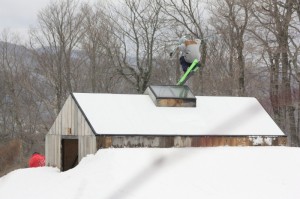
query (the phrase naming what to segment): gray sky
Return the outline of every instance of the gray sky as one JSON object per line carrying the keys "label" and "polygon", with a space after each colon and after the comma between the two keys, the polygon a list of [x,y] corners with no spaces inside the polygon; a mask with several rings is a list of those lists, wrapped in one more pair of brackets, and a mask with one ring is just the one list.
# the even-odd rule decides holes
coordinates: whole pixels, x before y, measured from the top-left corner
{"label": "gray sky", "polygon": [[51,0],[0,0],[0,29],[1,33],[4,29],[8,29],[12,32],[17,32],[20,34],[27,34],[27,32],[30,26],[35,25],[37,16],[37,14],[40,10],[48,5]]}
{"label": "gray sky", "polygon": [[[37,24],[37,14],[44,8],[50,4],[51,2],[56,0],[0,0],[0,35],[3,30],[7,29],[12,33],[16,33],[23,39],[27,40],[28,36],[28,32],[29,28]],[[97,0],[77,0],[80,2],[89,2],[93,3]]]}

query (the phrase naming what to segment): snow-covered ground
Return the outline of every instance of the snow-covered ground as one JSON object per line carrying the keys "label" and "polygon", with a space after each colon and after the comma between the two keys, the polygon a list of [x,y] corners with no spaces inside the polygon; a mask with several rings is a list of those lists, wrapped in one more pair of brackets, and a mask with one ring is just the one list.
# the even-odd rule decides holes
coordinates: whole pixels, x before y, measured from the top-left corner
{"label": "snow-covered ground", "polygon": [[217,147],[215,148],[172,148],[166,149],[138,148],[106,149],[100,150],[94,155],[90,155],[82,160],[78,166],[65,172],[61,172],[57,169],[48,167],[40,168],[30,168],[15,170],[0,179],[0,199],[19,199],[23,198],[38,199],[113,199],[120,198],[143,199],[170,198],[174,199],[193,198],[218,199],[222,198],[239,199],[300,199],[300,148],[278,147]]}

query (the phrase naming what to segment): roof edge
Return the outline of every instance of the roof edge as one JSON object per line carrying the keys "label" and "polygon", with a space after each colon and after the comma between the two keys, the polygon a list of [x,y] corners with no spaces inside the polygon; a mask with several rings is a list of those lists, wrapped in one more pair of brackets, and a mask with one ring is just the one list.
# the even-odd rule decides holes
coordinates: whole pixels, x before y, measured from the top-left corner
{"label": "roof edge", "polygon": [[76,104],[78,108],[84,117],[86,121],[91,129],[94,135],[100,135],[98,134],[97,134],[95,130],[91,124],[83,110],[76,99],[76,98],[72,92],[70,94],[72,98]]}
{"label": "roof edge", "polygon": [[268,137],[272,138],[277,137],[287,137],[287,135],[264,135],[255,135],[251,134],[247,135],[224,135],[216,134],[212,135],[206,134],[198,134],[200,135],[190,134],[185,135],[179,134],[144,134],[112,134],[106,133],[108,134],[102,133],[104,134],[96,134],[96,136],[155,136],[172,137],[180,136],[185,137]]}

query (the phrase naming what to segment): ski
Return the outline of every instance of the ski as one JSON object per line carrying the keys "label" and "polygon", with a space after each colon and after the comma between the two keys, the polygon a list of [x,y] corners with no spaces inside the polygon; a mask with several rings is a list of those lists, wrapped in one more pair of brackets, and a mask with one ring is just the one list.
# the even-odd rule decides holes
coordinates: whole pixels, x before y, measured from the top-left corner
{"label": "ski", "polygon": [[177,85],[184,85],[185,83],[194,73],[195,72],[198,70],[197,63],[198,65],[198,61],[196,58],[188,69],[183,75],[178,82]]}

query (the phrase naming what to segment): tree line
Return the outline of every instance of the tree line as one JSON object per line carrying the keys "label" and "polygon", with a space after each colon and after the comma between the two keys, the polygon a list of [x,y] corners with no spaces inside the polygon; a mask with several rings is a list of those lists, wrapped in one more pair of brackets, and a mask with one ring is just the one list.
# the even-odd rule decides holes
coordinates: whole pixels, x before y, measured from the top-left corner
{"label": "tree line", "polygon": [[142,93],[151,84],[167,85],[176,83],[181,74],[178,57],[170,59],[169,54],[177,44],[180,37],[184,35],[201,39],[202,68],[188,83],[195,95],[255,96],[287,135],[290,146],[300,146],[300,71],[299,67],[300,29],[300,0],[220,0],[216,1],[194,0],[134,0],[110,1],[100,0],[93,5],[75,0],[64,0],[50,2],[37,16],[37,25],[29,30],[29,41],[24,41],[21,35],[15,35],[8,31],[2,31],[0,38],[0,136],[0,140],[20,139],[26,155],[34,149],[43,150],[44,137],[70,92]]}

